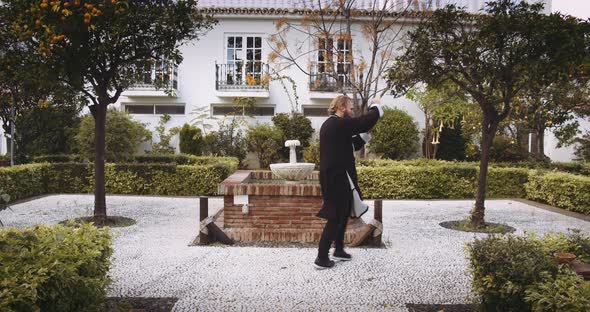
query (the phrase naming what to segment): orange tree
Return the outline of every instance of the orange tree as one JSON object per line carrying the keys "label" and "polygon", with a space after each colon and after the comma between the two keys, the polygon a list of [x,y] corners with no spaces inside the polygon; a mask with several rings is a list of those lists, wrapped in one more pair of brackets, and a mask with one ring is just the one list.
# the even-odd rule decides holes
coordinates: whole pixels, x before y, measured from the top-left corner
{"label": "orange tree", "polygon": [[[20,33],[23,44],[27,45],[35,54],[43,57],[45,63],[55,74],[57,80],[84,94],[88,101],[90,110],[95,120],[95,201],[94,218],[99,225],[107,220],[105,194],[104,171],[105,157],[105,124],[108,105],[116,102],[123,91],[138,81],[139,73],[152,66],[156,61],[165,59],[178,64],[183,60],[179,48],[182,44],[199,38],[216,23],[212,17],[202,14],[193,0],[146,0],[140,1],[102,0],[65,0],[59,1],[37,0],[10,0],[5,1],[12,11],[13,28]],[[156,79],[157,87],[171,89],[170,84],[164,79]]]}
{"label": "orange tree", "polygon": [[567,80],[578,71],[588,53],[586,42],[588,31],[587,23],[574,18],[555,14],[545,15],[541,13],[542,4],[528,4],[523,1],[500,0],[486,3],[485,15],[473,16],[461,9],[451,6],[436,11],[433,17],[420,24],[416,29],[409,32],[410,44],[388,73],[388,79],[395,94],[404,94],[410,86],[421,83],[435,86],[450,82],[469,95],[482,111],[481,159],[475,206],[471,215],[471,224],[476,228],[484,226],[485,196],[490,147],[501,122],[509,116],[517,98],[525,93],[531,80],[540,85],[546,86]]}

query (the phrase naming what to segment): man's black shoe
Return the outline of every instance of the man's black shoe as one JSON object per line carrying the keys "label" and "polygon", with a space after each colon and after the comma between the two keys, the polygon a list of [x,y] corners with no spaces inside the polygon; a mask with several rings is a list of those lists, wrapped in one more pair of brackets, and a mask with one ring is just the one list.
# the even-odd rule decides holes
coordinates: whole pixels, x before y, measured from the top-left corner
{"label": "man's black shoe", "polygon": [[325,259],[321,259],[318,257],[317,257],[314,263],[314,267],[317,269],[322,269],[320,270],[331,268],[335,265],[335,262],[329,259],[330,258]]}
{"label": "man's black shoe", "polygon": [[342,261],[350,261],[352,258],[352,256],[343,250],[337,251],[339,250],[335,250],[333,254],[333,258]]}

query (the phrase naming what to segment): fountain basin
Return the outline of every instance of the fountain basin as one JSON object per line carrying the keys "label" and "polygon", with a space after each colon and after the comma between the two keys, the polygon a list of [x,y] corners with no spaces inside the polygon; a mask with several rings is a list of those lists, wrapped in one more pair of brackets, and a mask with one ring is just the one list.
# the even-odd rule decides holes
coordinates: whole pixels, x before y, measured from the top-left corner
{"label": "fountain basin", "polygon": [[[236,241],[251,242],[263,241],[282,242],[315,243],[319,241],[326,220],[314,216],[322,207],[323,201],[317,171],[308,175],[306,180],[295,183],[287,183],[283,180],[279,180],[271,171],[237,171],[220,184],[218,193],[224,197],[224,207],[223,212],[215,222],[231,238]],[[349,243],[362,234],[365,223],[362,219],[349,219],[345,236],[345,242]]]}
{"label": "fountain basin", "polygon": [[299,181],[303,180],[312,173],[316,165],[312,163],[280,163],[278,164],[271,164],[270,168],[273,173],[281,179],[289,181]]}

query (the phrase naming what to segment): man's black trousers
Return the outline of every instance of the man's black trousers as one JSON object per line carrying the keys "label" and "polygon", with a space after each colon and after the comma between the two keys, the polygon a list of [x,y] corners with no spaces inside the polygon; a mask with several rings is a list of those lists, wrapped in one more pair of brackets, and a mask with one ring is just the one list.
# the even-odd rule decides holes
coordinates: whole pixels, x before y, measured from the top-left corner
{"label": "man's black trousers", "polygon": [[348,216],[345,216],[338,219],[329,219],[325,225],[319,243],[318,258],[325,259],[329,258],[329,250],[333,241],[335,242],[335,249],[339,251],[344,250],[344,237],[348,220]]}

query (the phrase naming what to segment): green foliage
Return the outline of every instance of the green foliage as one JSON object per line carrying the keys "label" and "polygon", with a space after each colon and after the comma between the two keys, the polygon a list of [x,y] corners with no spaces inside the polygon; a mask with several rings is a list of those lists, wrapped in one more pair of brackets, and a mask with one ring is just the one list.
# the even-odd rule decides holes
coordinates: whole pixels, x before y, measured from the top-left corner
{"label": "green foliage", "polygon": [[155,129],[158,135],[159,141],[160,142],[152,144],[152,152],[158,154],[175,154],[175,148],[169,143],[174,135],[178,134],[179,130],[177,127],[172,128],[168,131],[166,131],[166,124],[171,120],[171,116],[167,114],[163,114],[160,118],[158,125]]}
{"label": "green foliage", "polygon": [[590,131],[587,131],[583,136],[575,139],[576,144],[574,153],[578,161],[579,160],[587,162],[590,162]]}
{"label": "green foliage", "polygon": [[441,132],[439,141],[440,141],[436,154],[436,159],[445,160],[455,160],[462,161],[466,159],[467,139],[463,136],[462,129],[462,125],[458,120],[454,122],[453,127],[444,127]]}
{"label": "green foliage", "polygon": [[382,155],[387,158],[392,159],[402,159],[409,158],[417,152],[419,136],[419,131],[413,118],[406,112],[399,109],[394,109],[384,108],[384,115],[376,126],[372,129],[371,134],[372,135],[369,149],[373,152]]}
{"label": "green foliage", "polygon": [[202,155],[202,150],[203,142],[201,130],[194,126],[188,124],[184,124],[179,133],[179,138],[180,142],[179,144],[180,152],[182,153],[194,155]]}
{"label": "green foliage", "polygon": [[256,153],[260,164],[260,168],[268,170],[270,164],[278,160],[279,156],[279,150],[283,147],[282,140],[283,136],[281,130],[271,125],[262,124],[250,127],[246,136],[246,141],[249,151]]}
{"label": "green foliage", "polygon": [[569,210],[586,214],[590,214],[590,177],[557,172],[544,174],[538,171],[534,171],[529,176],[529,181],[525,185],[527,193],[527,197],[532,200],[537,200],[555,206]]}
{"label": "green foliage", "polygon": [[[134,120],[125,112],[119,111],[115,109],[110,109],[107,114],[105,140],[106,144],[105,159],[109,162],[114,162],[127,161],[138,149],[141,143],[151,137],[151,133],[147,130],[143,124]],[[88,160],[93,161],[95,153],[95,123],[94,118],[90,115],[84,115],[82,119],[79,130],[75,137],[76,142],[81,155]]]}
{"label": "green foliage", "polygon": [[247,151],[247,145],[242,131],[240,128],[240,121],[236,118],[230,118],[229,122],[222,121],[219,125],[219,130],[208,133],[203,139],[206,153],[212,156],[217,156],[234,157],[238,159],[240,163],[245,159]]}
{"label": "green foliage", "polygon": [[280,129],[283,135],[282,138],[282,142],[280,152],[281,158],[288,161],[290,150],[288,147],[284,147],[284,142],[288,140],[299,140],[302,147],[296,150],[298,160],[302,159],[302,150],[310,145],[310,140],[314,132],[314,130],[309,119],[299,112],[293,112],[290,114],[284,113],[280,113],[273,116],[272,120],[275,126]]}
{"label": "green foliage", "polygon": [[97,311],[107,295],[107,286],[111,283],[108,274],[112,252],[111,239],[108,228],[98,229],[87,223],[75,228],[61,225],[50,226],[40,225],[22,230],[13,228],[0,230],[0,262],[2,266],[0,273],[0,284],[3,290],[0,294],[0,311]]}
{"label": "green foliage", "polygon": [[35,163],[46,163],[44,162],[53,163],[57,163],[78,162],[82,162],[85,160],[80,155],[74,154],[57,154],[55,155],[46,155],[36,156],[32,158],[32,162]]}
{"label": "green foliage", "polygon": [[67,106],[51,106],[46,108],[38,107],[25,111],[19,116],[16,131],[16,156],[19,163],[26,163],[33,156],[52,154],[65,154],[73,152],[74,148],[74,137],[80,122],[79,114],[80,108],[75,103]]}
{"label": "green foliage", "polygon": [[508,235],[503,237],[497,236],[492,236],[482,239],[477,239],[466,246],[469,256],[470,268],[473,278],[473,291],[481,298],[481,311],[530,311],[530,306],[524,300],[526,288],[543,280],[542,272],[555,276],[558,271],[558,265],[552,255],[545,253],[535,241],[525,237]]}
{"label": "green foliage", "polygon": [[304,148],[303,154],[303,158],[305,162],[313,163],[316,165],[316,169],[319,169],[320,159],[319,139],[316,139],[312,141],[308,147]]}
{"label": "green foliage", "polygon": [[547,233],[541,237],[531,234],[524,237],[511,235],[503,236],[492,236],[482,239],[478,239],[467,245],[470,263],[470,268],[473,278],[473,290],[481,300],[481,311],[584,311],[588,309],[576,309],[580,307],[586,307],[589,303],[588,286],[573,274],[567,266],[559,266],[553,254],[557,252],[562,253],[574,253],[583,261],[588,261],[590,254],[590,237],[582,234],[577,230],[567,235],[563,233]]}
{"label": "green foliage", "polygon": [[49,166],[46,164],[31,164],[29,165],[22,165],[0,168],[0,189],[10,197],[10,202],[35,196],[40,195],[45,193],[45,179]]}
{"label": "green foliage", "polygon": [[590,282],[584,280],[579,276],[572,272],[558,275],[555,277],[544,273],[542,281],[534,284],[526,290],[526,294],[525,301],[531,305],[532,312],[547,312],[551,311],[568,312],[590,311]]}
{"label": "green foliage", "polygon": [[490,161],[499,162],[513,162],[524,161],[529,158],[528,152],[520,146],[510,138],[505,136],[496,136],[493,141],[490,151]]}

